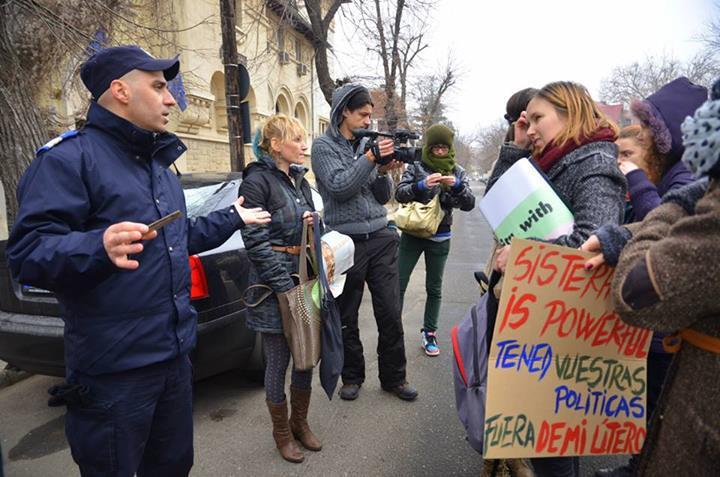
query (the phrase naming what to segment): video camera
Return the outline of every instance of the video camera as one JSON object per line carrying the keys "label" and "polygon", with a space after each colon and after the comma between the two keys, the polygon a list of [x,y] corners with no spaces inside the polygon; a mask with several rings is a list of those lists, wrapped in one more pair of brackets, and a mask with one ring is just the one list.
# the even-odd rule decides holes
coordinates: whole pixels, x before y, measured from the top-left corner
{"label": "video camera", "polygon": [[[410,140],[417,140],[421,138],[417,133],[402,129],[399,129],[392,133],[375,131],[360,128],[351,130],[355,138],[367,137],[371,139],[366,143],[364,153],[371,149],[376,159],[376,163],[380,165],[384,165],[394,160],[400,161],[404,163],[412,163],[421,159],[421,149],[417,148],[413,145],[408,144]],[[377,142],[378,137],[391,138],[394,143],[394,151],[391,155],[380,157],[379,148]]]}

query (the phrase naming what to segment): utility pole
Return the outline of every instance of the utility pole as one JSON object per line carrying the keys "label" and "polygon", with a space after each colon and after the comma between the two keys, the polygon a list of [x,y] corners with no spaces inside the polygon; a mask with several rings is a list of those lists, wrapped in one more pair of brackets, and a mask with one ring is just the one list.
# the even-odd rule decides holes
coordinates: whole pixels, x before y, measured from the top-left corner
{"label": "utility pole", "polygon": [[222,39],[222,50],[225,78],[226,105],[228,132],[230,151],[230,165],[232,171],[243,171],[245,163],[240,104],[242,99],[240,95],[240,78],[238,64],[238,57],[235,27],[236,23],[235,0],[220,0],[220,4]]}

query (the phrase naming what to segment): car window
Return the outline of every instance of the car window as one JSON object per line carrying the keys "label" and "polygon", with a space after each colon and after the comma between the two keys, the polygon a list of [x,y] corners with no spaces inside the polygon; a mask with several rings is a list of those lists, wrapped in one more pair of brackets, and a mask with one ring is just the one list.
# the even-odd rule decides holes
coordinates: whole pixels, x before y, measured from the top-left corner
{"label": "car window", "polygon": [[[216,210],[223,209],[229,207],[238,198],[239,181],[228,181],[225,182],[184,189],[187,211],[187,216],[191,219],[205,216]],[[206,255],[244,248],[241,234],[238,229],[227,241],[217,248],[202,253],[199,255]]]}
{"label": "car window", "polygon": [[217,184],[212,184],[199,187],[183,189],[186,201],[188,219],[208,215],[210,212],[230,206],[236,200],[238,196],[239,181],[230,181]]}

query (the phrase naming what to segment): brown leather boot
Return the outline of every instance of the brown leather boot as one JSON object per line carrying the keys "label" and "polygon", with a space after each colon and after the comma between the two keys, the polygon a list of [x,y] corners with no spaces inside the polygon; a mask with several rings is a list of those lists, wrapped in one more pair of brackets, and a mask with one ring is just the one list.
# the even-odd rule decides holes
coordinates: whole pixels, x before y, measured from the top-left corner
{"label": "brown leather boot", "polygon": [[304,456],[298,444],[293,437],[291,433],[288,418],[287,400],[276,404],[269,401],[266,401],[271,416],[273,427],[273,436],[277,447],[282,457],[289,462],[298,463],[303,462]]}
{"label": "brown leather boot", "polygon": [[311,393],[311,389],[300,389],[291,386],[291,407],[290,428],[295,438],[300,441],[305,448],[312,451],[320,451],[323,445],[310,429],[307,421],[307,417],[309,406]]}
{"label": "brown leather boot", "polygon": [[512,477],[534,477],[534,473],[528,465],[527,461],[524,459],[507,459],[505,462],[509,469]]}
{"label": "brown leather boot", "polygon": [[502,460],[483,460],[483,468],[481,472],[480,477],[499,477],[501,474],[502,464]]}

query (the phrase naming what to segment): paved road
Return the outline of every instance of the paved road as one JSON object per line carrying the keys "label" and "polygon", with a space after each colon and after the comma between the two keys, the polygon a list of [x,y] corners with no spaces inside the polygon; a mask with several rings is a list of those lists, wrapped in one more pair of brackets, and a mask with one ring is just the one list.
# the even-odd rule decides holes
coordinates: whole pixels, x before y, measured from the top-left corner
{"label": "paved road", "polygon": [[[313,428],[324,442],[323,452],[309,454],[304,464],[290,464],[281,460],[274,447],[262,387],[237,373],[228,373],[198,383],[195,392],[195,466],[192,475],[217,477],[234,476],[439,476],[479,476],[481,459],[464,441],[464,431],[456,416],[452,386],[451,359],[448,337],[449,328],[461,318],[478,293],[471,273],[482,268],[489,251],[490,232],[479,211],[457,213],[455,233],[446,272],[439,335],[442,354],[435,359],[424,356],[419,345],[424,299],[424,264],[419,263],[409,287],[404,316],[409,381],[419,389],[421,395],[415,403],[406,403],[380,390],[377,380],[376,332],[367,298],[361,310],[362,334],[366,351],[368,379],[357,402],[345,402],[336,397],[330,402],[319,390],[313,397],[310,418]],[[63,410],[46,407],[46,390],[58,379],[35,376],[0,391],[0,439],[8,477],[77,476],[63,433]],[[619,458],[583,459],[583,476],[591,476],[594,468]]]}

